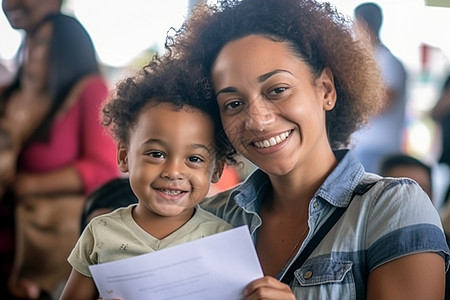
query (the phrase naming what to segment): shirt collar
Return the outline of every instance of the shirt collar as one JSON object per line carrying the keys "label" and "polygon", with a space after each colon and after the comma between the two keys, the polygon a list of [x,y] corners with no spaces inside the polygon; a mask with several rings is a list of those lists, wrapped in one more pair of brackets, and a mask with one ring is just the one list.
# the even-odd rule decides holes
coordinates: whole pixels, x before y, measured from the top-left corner
{"label": "shirt collar", "polygon": [[[350,201],[354,190],[364,175],[364,168],[349,149],[342,150],[335,150],[334,153],[338,161],[337,165],[317,191],[314,197],[320,197],[334,206],[343,207],[347,206]],[[270,184],[269,176],[260,169],[256,169],[231,195],[236,201],[238,205],[247,210],[254,211],[258,211],[264,196],[265,191]]]}
{"label": "shirt collar", "polygon": [[317,191],[315,196],[321,198],[335,206],[342,207],[346,207],[350,202],[353,192],[363,177],[365,172],[362,165],[349,149],[345,149],[343,150],[335,150],[334,153],[338,161],[337,165]]}

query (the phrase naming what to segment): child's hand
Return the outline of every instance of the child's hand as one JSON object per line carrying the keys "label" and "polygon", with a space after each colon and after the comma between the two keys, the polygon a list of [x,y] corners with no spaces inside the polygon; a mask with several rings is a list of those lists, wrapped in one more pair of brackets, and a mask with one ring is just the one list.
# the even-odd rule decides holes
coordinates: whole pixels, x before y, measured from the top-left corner
{"label": "child's hand", "polygon": [[270,276],[265,276],[252,282],[245,288],[244,293],[244,300],[253,300],[264,299],[268,300],[271,299],[275,300],[277,299],[290,300],[294,300],[296,299],[294,295],[289,286],[279,281],[275,278]]}

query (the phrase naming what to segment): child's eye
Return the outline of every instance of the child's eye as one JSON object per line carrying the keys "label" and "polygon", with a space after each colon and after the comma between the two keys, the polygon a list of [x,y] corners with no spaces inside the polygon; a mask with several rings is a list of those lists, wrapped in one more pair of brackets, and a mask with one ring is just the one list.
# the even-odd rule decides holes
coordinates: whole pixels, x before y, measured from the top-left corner
{"label": "child's eye", "polygon": [[155,158],[160,159],[165,157],[164,153],[163,153],[159,151],[151,151],[153,152],[148,152],[147,155],[153,157],[151,158]]}
{"label": "child's eye", "polygon": [[188,159],[189,162],[195,163],[199,163],[204,161],[205,160],[198,156],[190,156]]}

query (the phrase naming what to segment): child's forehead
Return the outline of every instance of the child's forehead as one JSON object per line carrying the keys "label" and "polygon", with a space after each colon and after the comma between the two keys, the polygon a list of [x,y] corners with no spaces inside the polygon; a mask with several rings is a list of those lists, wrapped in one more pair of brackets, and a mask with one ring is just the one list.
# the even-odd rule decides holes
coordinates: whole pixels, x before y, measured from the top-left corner
{"label": "child's forehead", "polygon": [[157,98],[159,99],[151,99],[148,103],[143,110],[150,109],[162,109],[177,112],[181,112],[198,113],[203,114],[211,118],[211,116],[205,111],[199,108],[183,102],[181,101],[169,99],[163,99]]}
{"label": "child's forehead", "polygon": [[141,123],[144,118],[148,118],[148,115],[153,115],[153,117],[163,124],[160,125],[167,125],[174,126],[170,122],[170,120],[163,119],[163,115],[167,116],[172,114],[178,120],[189,119],[189,122],[214,123],[211,115],[199,108],[183,103],[178,103],[162,100],[156,101],[151,101],[143,107],[138,117],[137,123]]}
{"label": "child's forehead", "polygon": [[131,141],[141,143],[150,140],[159,141],[167,145],[187,145],[191,144],[214,145],[214,123],[211,117],[206,113],[199,109],[188,106],[178,106],[171,103],[166,103],[162,102],[156,105],[150,105],[143,109],[134,127],[130,137]]}

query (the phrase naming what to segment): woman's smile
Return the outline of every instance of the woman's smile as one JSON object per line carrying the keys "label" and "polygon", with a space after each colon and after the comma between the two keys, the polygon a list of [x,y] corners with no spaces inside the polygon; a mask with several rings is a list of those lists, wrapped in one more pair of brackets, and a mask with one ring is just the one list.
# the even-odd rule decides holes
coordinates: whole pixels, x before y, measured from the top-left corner
{"label": "woman's smile", "polygon": [[257,141],[254,141],[253,144],[255,147],[260,148],[267,148],[275,146],[281,143],[288,138],[292,131],[293,130],[289,130],[289,131],[284,132],[275,136],[270,137],[270,138]]}

